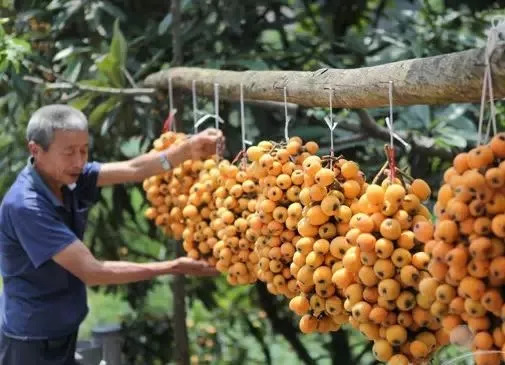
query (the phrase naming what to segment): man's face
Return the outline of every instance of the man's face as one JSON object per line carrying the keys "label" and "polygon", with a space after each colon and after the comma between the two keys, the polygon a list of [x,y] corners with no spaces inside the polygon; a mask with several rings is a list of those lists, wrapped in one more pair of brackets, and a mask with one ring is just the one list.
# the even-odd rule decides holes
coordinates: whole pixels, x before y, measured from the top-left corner
{"label": "man's face", "polygon": [[29,145],[30,150],[35,159],[36,167],[42,171],[46,178],[50,179],[52,184],[65,185],[71,184],[76,182],[88,158],[88,131],[77,131],[55,130],[54,137],[47,151],[43,151],[42,147],[32,142]]}

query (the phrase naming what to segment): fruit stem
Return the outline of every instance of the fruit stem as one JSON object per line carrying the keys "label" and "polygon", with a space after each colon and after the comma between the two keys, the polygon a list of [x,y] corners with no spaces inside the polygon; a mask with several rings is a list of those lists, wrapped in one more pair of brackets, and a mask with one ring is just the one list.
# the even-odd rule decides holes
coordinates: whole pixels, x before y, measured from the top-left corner
{"label": "fruit stem", "polygon": [[372,184],[376,184],[382,174],[383,174],[389,163],[390,162],[386,161],[381,168],[377,174],[372,181]]}
{"label": "fruit stem", "polygon": [[401,175],[406,178],[411,182],[415,179],[414,178],[404,171],[398,168],[394,169]]}

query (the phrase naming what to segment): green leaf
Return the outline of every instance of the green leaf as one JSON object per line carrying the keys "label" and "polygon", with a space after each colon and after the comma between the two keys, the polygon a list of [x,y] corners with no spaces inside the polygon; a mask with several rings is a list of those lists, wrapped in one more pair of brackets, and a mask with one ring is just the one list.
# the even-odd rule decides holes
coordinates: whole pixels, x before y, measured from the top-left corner
{"label": "green leaf", "polygon": [[160,23],[158,27],[158,35],[162,35],[165,34],[165,33],[170,26],[172,22],[172,14],[170,13],[168,13]]}
{"label": "green leaf", "polygon": [[448,145],[453,146],[459,148],[466,148],[467,144],[467,142],[465,138],[458,134],[458,133],[455,129],[451,128],[446,128],[439,132],[442,132],[441,137],[442,141],[446,143]]}
{"label": "green leaf", "polygon": [[65,58],[71,55],[74,51],[74,47],[73,46],[69,46],[71,47],[68,47],[59,51],[53,58],[53,62],[55,62]]}
{"label": "green leaf", "polygon": [[410,107],[408,110],[408,114],[410,115],[423,125],[424,127],[428,127],[430,120],[430,107],[426,105],[417,105]]}
{"label": "green leaf", "polygon": [[14,137],[10,135],[4,134],[0,134],[0,149],[2,149],[4,148],[13,142],[14,142]]}
{"label": "green leaf", "polygon": [[114,26],[113,36],[110,48],[110,53],[119,63],[119,67],[123,67],[126,65],[127,49],[127,44],[124,36],[121,31],[119,27],[119,21],[120,20],[116,19]]}
{"label": "green leaf", "polygon": [[73,99],[69,104],[74,107],[80,110],[84,110],[98,95],[93,93],[87,93],[86,95]]}
{"label": "green leaf", "polygon": [[101,4],[101,9],[108,13],[112,16],[122,21],[126,21],[127,17],[125,13],[120,8],[113,4],[109,1],[102,1]]}
{"label": "green leaf", "polygon": [[109,53],[109,54],[97,63],[97,67],[102,73],[110,82],[114,86],[119,88],[123,86],[124,77],[122,73],[119,61],[115,58]]}
{"label": "green leaf", "polygon": [[136,136],[131,138],[125,142],[121,144],[120,149],[123,155],[127,157],[128,158],[132,158],[140,154],[141,150],[141,143],[142,139],[140,136]]}
{"label": "green leaf", "polygon": [[89,117],[89,121],[92,126],[96,126],[101,123],[104,119],[107,113],[116,107],[119,102],[118,98],[115,96],[110,97],[104,102],[98,105],[91,113]]}

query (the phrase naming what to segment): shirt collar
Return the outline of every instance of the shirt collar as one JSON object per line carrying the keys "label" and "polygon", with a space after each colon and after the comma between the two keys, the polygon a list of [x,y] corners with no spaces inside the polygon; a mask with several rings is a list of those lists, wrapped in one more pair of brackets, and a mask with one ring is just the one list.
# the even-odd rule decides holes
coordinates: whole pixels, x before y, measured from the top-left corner
{"label": "shirt collar", "polygon": [[[55,195],[50,189],[39,174],[34,167],[33,162],[33,155],[28,160],[27,164],[27,168],[29,172],[33,179],[35,186],[41,188],[43,192],[51,201],[55,206],[63,206],[62,201],[58,199]],[[76,183],[65,185],[70,191],[74,190],[77,185]]]}

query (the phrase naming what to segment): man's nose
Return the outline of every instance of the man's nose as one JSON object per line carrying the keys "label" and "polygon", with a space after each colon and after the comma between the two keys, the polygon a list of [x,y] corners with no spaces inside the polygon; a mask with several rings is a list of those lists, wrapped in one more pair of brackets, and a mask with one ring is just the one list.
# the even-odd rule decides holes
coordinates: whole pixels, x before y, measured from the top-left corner
{"label": "man's nose", "polygon": [[79,153],[76,153],[72,161],[72,167],[78,169],[76,168],[82,169],[82,168],[86,162],[85,160],[85,156],[83,156]]}

